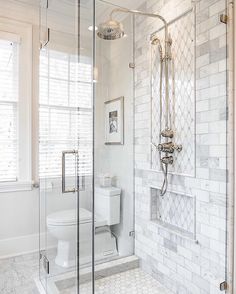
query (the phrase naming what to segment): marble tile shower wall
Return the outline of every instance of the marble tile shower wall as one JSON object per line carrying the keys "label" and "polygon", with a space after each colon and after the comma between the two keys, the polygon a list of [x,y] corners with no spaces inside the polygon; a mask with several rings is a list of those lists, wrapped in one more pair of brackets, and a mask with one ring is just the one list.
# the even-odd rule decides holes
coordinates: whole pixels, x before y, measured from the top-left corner
{"label": "marble tile shower wall", "polygon": [[[219,284],[225,280],[226,218],[226,66],[226,25],[219,22],[219,16],[225,9],[225,0],[202,0],[195,1],[196,29],[196,107],[195,121],[196,135],[196,151],[195,177],[172,174],[169,179],[171,191],[192,195],[196,200],[195,218],[196,232],[196,239],[187,237],[174,229],[162,225],[151,218],[152,212],[152,202],[151,187],[160,187],[162,182],[162,174],[150,169],[150,43],[148,42],[149,34],[155,30],[157,22],[147,18],[141,17],[136,17],[136,29],[135,52],[136,63],[135,78],[135,196],[136,237],[135,244],[136,255],[140,258],[142,267],[174,293],[209,294],[223,293],[219,290]],[[161,13],[169,21],[193,6],[192,0],[148,0],[140,9]]]}

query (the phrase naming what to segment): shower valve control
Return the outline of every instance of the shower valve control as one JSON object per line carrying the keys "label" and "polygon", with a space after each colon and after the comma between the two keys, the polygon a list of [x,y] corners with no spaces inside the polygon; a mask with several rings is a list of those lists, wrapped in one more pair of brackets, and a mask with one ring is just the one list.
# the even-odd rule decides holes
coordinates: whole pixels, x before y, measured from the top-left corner
{"label": "shower valve control", "polygon": [[170,153],[174,153],[175,150],[179,152],[182,151],[182,145],[177,145],[172,142],[166,142],[168,143],[164,143],[158,144],[158,150],[159,152]]}
{"label": "shower valve control", "polygon": [[171,166],[173,164],[173,160],[174,161],[172,156],[168,156],[161,158],[161,162],[166,165],[170,164]]}
{"label": "shower valve control", "polygon": [[158,150],[159,152],[170,153],[174,153],[174,144],[171,142],[167,142],[169,143],[162,143],[158,144]]}

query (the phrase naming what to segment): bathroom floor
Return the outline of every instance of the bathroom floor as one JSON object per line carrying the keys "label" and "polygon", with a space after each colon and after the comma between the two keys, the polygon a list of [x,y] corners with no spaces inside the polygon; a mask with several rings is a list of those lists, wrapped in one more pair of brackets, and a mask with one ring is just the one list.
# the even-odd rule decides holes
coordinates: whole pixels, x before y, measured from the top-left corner
{"label": "bathroom floor", "polygon": [[[148,274],[144,272],[139,268],[131,270],[125,272],[114,275],[104,278],[96,280],[95,287],[96,294],[128,294],[126,293],[133,294],[170,294],[162,285]],[[81,294],[89,294],[90,286],[89,282],[88,284],[81,284]],[[60,292],[64,294],[68,294],[71,292]]]}
{"label": "bathroom floor", "polygon": [[[38,279],[39,269],[38,253],[34,253],[0,260],[0,294],[43,294],[37,287],[35,281]],[[139,268],[136,268],[110,276],[96,280],[95,288],[96,294],[171,294],[162,285],[148,274],[144,272]],[[49,294],[76,294],[77,289],[74,284],[72,285],[68,279],[58,281],[58,279],[53,283],[53,277],[51,280],[50,284],[54,283],[53,288],[56,291],[49,290]],[[91,294],[91,283],[83,283],[80,288],[80,294]]]}
{"label": "bathroom floor", "polygon": [[[166,290],[162,285],[148,274],[144,272],[139,268],[126,271],[103,278],[97,279],[95,283],[95,293],[98,294],[171,294],[170,291]],[[51,280],[50,293],[61,294],[77,294],[77,289],[75,285],[70,285],[74,282],[70,279],[64,279],[66,280],[55,281],[53,285]],[[91,282],[81,284],[80,289],[80,294],[90,294],[92,285]]]}
{"label": "bathroom floor", "polygon": [[34,253],[32,254],[28,254],[4,259],[0,259],[0,294],[40,294],[36,286],[34,279],[38,276],[39,272],[39,262],[38,253]]}

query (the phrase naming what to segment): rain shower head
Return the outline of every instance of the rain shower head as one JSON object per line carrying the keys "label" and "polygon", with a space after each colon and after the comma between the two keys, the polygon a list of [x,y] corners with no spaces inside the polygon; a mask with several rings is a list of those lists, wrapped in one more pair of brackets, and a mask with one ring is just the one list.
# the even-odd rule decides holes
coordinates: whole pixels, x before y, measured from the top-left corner
{"label": "rain shower head", "polygon": [[123,24],[115,20],[110,19],[104,23],[102,23],[98,26],[98,30],[97,34],[101,39],[108,40],[115,40],[123,37],[124,35]]}
{"label": "rain shower head", "polygon": [[[165,38],[166,42],[168,38],[168,26],[166,21],[161,15],[135,10],[131,10],[126,8],[118,7],[120,8],[116,8],[111,11],[109,20],[104,23],[100,24],[98,28],[98,32],[97,34],[101,39],[108,40],[115,40],[123,37],[124,35],[123,24],[115,20],[113,20],[113,14],[118,13],[129,13],[135,15],[139,15],[151,17],[155,18],[159,18],[164,24],[165,30]],[[165,41],[165,43],[167,47],[167,42],[166,43]]]}

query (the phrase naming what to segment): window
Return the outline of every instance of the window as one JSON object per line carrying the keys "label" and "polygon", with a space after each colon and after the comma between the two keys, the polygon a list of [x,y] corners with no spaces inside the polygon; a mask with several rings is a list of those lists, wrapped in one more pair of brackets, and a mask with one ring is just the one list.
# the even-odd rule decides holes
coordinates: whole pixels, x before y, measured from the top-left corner
{"label": "window", "polygon": [[[40,99],[39,120],[40,124],[39,133],[39,177],[51,177],[53,178],[61,176],[61,155],[63,150],[79,150],[79,173],[82,175],[89,175],[92,171],[92,110],[91,106],[92,88],[92,66],[86,58],[78,63],[77,56],[70,54],[53,50],[42,50],[40,58]],[[73,159],[68,165],[69,173],[73,176],[75,167]]]}
{"label": "window", "polygon": [[19,57],[18,52],[19,50],[17,42],[1,39],[0,40],[0,109],[0,180],[1,182],[8,181],[17,181],[19,175],[18,162],[18,137],[17,133],[18,125],[17,119],[18,115],[18,59]]}
{"label": "window", "polygon": [[32,89],[32,26],[15,21],[11,21],[7,19],[1,18],[0,25],[0,192],[23,190],[30,190],[32,187],[31,142],[31,111]]}

